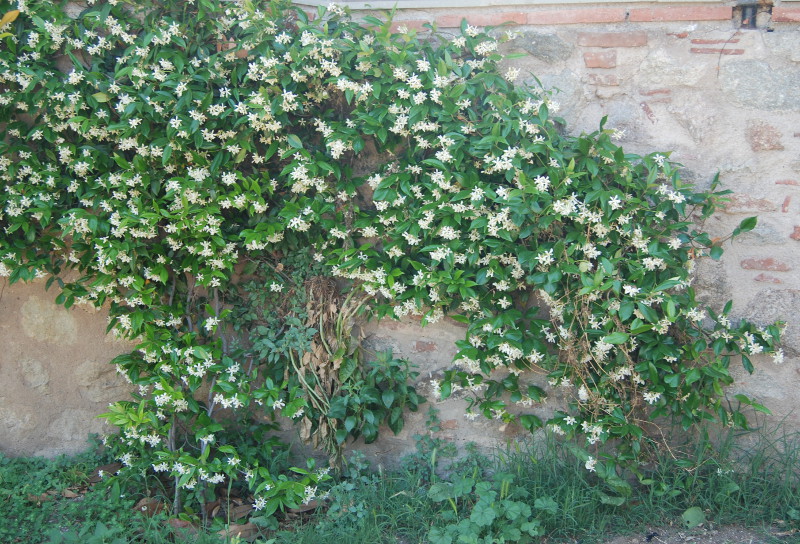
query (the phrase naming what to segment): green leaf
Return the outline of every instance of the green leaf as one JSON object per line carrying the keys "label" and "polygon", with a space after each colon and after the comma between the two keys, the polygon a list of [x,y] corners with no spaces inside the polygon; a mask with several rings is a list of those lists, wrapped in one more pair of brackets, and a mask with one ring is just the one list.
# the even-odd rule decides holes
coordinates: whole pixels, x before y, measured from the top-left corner
{"label": "green leaf", "polygon": [[534,508],[555,515],[558,511],[559,507],[557,502],[553,498],[549,497],[539,497],[534,502]]}
{"label": "green leaf", "polygon": [[441,482],[431,485],[427,494],[428,498],[436,502],[441,502],[455,496],[454,493],[453,485],[447,482]]}
{"label": "green leaf", "polygon": [[615,506],[622,506],[625,502],[627,498],[620,496],[613,496],[605,494],[606,493],[599,492],[600,499],[600,503]]}
{"label": "green leaf", "polygon": [[738,232],[747,232],[753,230],[757,225],[757,217],[749,217],[741,221],[738,227]]}
{"label": "green leaf", "polygon": [[616,345],[625,343],[629,338],[629,334],[622,332],[617,331],[603,338],[604,343],[612,344]]}
{"label": "green leaf", "polygon": [[165,145],[162,155],[162,165],[165,166],[167,165],[171,157],[173,149],[171,145],[167,145],[166,147]]}
{"label": "green leaf", "polygon": [[346,382],[351,378],[358,367],[358,360],[353,357],[348,357],[350,358],[345,358],[340,367],[339,372],[339,378],[340,382]]}
{"label": "green leaf", "polygon": [[390,408],[395,399],[395,394],[393,390],[387,390],[382,393],[381,397],[384,405],[386,408]]}
{"label": "green leaf", "polygon": [[713,260],[719,260],[723,254],[724,252],[723,248],[721,246],[715,245],[710,248],[709,254],[710,256]]}
{"label": "green leaf", "polygon": [[742,364],[745,369],[748,373],[752,374],[754,371],[754,367],[752,363],[749,358],[744,354],[741,355],[742,359]]}
{"label": "green leaf", "polygon": [[706,519],[705,515],[703,511],[700,507],[695,506],[690,508],[683,512],[681,517],[683,522],[684,527],[689,529],[697,527],[705,523]]}
{"label": "green leaf", "polygon": [[486,527],[491,526],[497,516],[497,512],[492,504],[480,500],[475,506],[470,516],[470,521],[471,521],[480,527]]}
{"label": "green leaf", "polygon": [[289,134],[287,137],[287,141],[288,145],[296,149],[300,149],[303,148],[303,144],[301,140],[297,135],[293,134]]}
{"label": "green leaf", "polygon": [[634,309],[634,305],[633,302],[628,301],[621,304],[619,309],[618,314],[621,320],[625,321],[629,319],[633,313]]}

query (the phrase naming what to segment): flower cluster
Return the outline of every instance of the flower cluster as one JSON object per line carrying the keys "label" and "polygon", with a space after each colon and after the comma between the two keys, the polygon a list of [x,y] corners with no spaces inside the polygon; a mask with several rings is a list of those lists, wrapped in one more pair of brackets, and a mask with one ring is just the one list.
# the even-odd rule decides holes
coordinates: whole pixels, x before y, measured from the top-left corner
{"label": "flower cluster", "polygon": [[[290,350],[281,351],[280,338],[265,338],[263,355],[236,349],[228,333],[238,325],[228,303],[236,297],[241,263],[266,257],[279,261],[313,246],[316,261],[367,294],[378,316],[420,316],[429,324],[448,315],[469,324],[454,367],[436,387],[443,398],[462,387],[475,396],[470,412],[534,427],[546,425],[595,445],[614,438],[630,446],[621,456],[639,453],[645,418],[671,415],[687,426],[711,416],[743,425],[743,415],[720,402],[719,386],[730,382],[730,358],[772,352],[779,361],[778,328],[731,323],[729,305],[720,314],[698,307],[691,284],[694,259],[707,255],[718,259],[722,250],[690,222],[711,212],[721,193],[697,193],[683,182],[665,154],[632,157],[613,142],[620,132],[606,128],[576,137],[562,135],[553,119],[559,104],[545,91],[515,82],[520,74],[501,57],[502,39],[464,23],[461,34],[422,41],[412,33],[392,33],[390,21],[370,26],[351,21],[340,7],[321,8],[312,21],[304,11],[255,2],[144,2],[137,10],[115,3],[91,4],[73,19],[45,0],[18,1],[21,14],[10,35],[0,41],[0,274],[16,281],[48,276],[60,286],[59,303],[109,305],[111,331],[139,342],[136,352],[117,358],[117,366],[139,389],[134,401],[114,404],[106,417],[120,428],[125,462],[172,474],[178,487],[202,495],[202,487],[243,477],[254,493],[254,507],[268,511],[313,500],[324,475],[308,470],[295,480],[273,474],[222,438],[219,410],[289,417],[314,430],[306,414],[317,409]],[[544,372],[554,386],[575,392],[570,414],[558,413],[545,424],[528,410],[546,397],[533,372]],[[264,285],[277,306],[292,289],[280,262]],[[373,402],[386,404],[392,425],[401,417],[391,395],[378,391]],[[174,434],[179,428],[191,428],[181,447]],[[338,439],[362,427],[350,422]],[[70,59],[73,65],[62,71],[56,58]],[[748,218],[737,231],[751,230],[756,222]],[[309,339],[294,332],[297,347]]]}

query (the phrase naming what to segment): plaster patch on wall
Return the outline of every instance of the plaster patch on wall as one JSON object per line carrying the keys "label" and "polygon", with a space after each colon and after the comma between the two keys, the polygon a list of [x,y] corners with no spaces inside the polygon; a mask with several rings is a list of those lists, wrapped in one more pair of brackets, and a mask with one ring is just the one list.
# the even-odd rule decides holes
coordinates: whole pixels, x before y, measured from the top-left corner
{"label": "plaster patch on wall", "polygon": [[65,309],[57,305],[51,300],[47,300],[32,294],[21,307],[22,325],[25,334],[29,337],[38,341],[59,344],[74,344],[77,340],[77,325],[73,316]]}

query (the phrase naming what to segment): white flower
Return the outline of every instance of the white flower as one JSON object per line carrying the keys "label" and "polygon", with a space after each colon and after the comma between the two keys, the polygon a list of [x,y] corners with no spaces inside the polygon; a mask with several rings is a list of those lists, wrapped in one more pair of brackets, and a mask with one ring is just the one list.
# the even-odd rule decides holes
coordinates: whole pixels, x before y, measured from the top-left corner
{"label": "white flower", "polygon": [[589,471],[591,472],[595,472],[595,467],[597,462],[596,458],[595,460],[592,456],[589,456],[588,459],[585,464],[585,468]]}
{"label": "white flower", "polygon": [[510,82],[514,82],[519,76],[520,72],[520,68],[510,67],[506,72],[504,76],[506,80]]}
{"label": "white flower", "polygon": [[646,402],[651,405],[658,401],[658,400],[661,396],[661,393],[655,392],[645,392],[644,391],[643,396]]}
{"label": "white flower", "polygon": [[623,288],[624,293],[629,296],[633,296],[637,295],[640,291],[640,289],[634,286],[630,285],[624,285]]}

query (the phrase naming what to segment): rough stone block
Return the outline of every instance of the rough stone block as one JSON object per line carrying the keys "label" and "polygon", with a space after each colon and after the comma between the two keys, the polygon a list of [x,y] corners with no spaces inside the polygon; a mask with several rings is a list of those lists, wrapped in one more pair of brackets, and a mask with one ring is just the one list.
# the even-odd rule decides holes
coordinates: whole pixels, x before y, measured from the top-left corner
{"label": "rough stone block", "polygon": [[740,104],[757,109],[776,110],[795,110],[800,109],[800,92],[787,92],[787,90],[796,90],[800,88],[800,67],[784,66],[780,70],[774,69],[767,61],[744,59],[731,61],[723,64],[720,69],[719,78],[722,90]]}
{"label": "rough stone block", "polygon": [[40,361],[34,360],[24,360],[19,363],[23,383],[25,387],[40,391],[44,390],[50,379],[49,373],[45,367]]}
{"label": "rough stone block", "polygon": [[566,41],[554,34],[550,34],[528,31],[524,31],[514,40],[519,42],[520,47],[535,57],[550,64],[567,60],[571,56],[574,49],[574,44]]}

